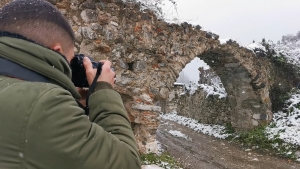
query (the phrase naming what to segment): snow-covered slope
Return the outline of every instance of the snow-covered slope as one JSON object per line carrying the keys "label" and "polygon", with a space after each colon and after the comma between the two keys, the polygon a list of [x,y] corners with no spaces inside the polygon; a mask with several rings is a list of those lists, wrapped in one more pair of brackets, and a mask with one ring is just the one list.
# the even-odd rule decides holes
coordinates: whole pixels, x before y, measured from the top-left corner
{"label": "snow-covered slope", "polygon": [[287,58],[288,62],[292,63],[293,64],[300,65],[300,32],[298,32],[298,34],[294,36],[295,35],[291,35],[283,36],[282,40],[280,41],[275,45],[274,44],[274,48],[276,52],[276,53],[280,54]]}
{"label": "snow-covered slope", "polygon": [[289,63],[300,66],[300,31],[295,35],[287,35],[283,36],[281,40],[276,43],[270,40],[267,40],[263,39],[262,42],[254,42],[244,47],[254,51],[257,54],[264,53],[262,54],[266,56],[271,53],[273,58],[274,57],[282,57],[286,59],[288,63]]}
{"label": "snow-covered slope", "polygon": [[[298,147],[300,146],[300,136],[299,138],[300,132],[300,90],[295,88],[290,94],[291,97],[285,103],[286,105],[283,111],[276,112],[274,113],[272,123],[267,127],[265,132],[269,139],[274,139],[278,138],[282,140],[286,146],[286,150],[287,150],[286,154],[291,154],[288,147],[292,145]],[[298,32],[297,35],[287,35],[282,37],[282,40],[277,42],[276,44],[269,40],[268,41],[264,40],[262,42],[250,44],[247,48],[252,50],[256,53],[262,53],[266,56],[269,54],[273,55],[270,57],[275,57],[283,59],[282,61],[286,61],[290,63],[299,67],[300,65],[300,32]],[[276,148],[279,145],[272,145]],[[300,157],[298,155],[298,161],[300,161]]]}

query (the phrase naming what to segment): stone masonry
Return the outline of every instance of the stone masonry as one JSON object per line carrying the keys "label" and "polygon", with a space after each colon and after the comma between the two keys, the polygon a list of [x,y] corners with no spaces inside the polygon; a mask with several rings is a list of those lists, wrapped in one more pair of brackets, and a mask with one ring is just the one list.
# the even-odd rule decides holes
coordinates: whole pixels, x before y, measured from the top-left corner
{"label": "stone masonry", "polygon": [[[230,104],[228,98],[219,98],[219,95],[209,95],[200,87],[193,93],[188,92],[190,91],[185,91],[182,89],[186,88],[184,84],[175,83],[170,93],[168,102],[165,113],[176,111],[180,115],[194,119],[199,121],[199,123],[208,124],[228,125],[231,124],[231,113],[232,109]],[[199,71],[199,84],[203,84],[212,85],[211,80],[218,77],[212,69],[204,70],[200,66]]]}
{"label": "stone masonry", "polygon": [[229,103],[228,102],[228,98],[224,98],[220,99],[217,95],[213,95],[207,96],[206,92],[200,89],[199,89],[192,95],[188,95],[190,94],[179,96],[177,110],[178,114],[187,117],[197,120],[198,120],[199,123],[208,124],[215,124],[222,125],[231,124],[231,108]]}

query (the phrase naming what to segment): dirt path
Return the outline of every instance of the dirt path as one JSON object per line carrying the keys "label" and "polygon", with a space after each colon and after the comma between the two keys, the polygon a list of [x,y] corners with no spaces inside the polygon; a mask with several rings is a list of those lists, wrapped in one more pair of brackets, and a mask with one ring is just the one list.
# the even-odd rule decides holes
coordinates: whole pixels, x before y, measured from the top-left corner
{"label": "dirt path", "polygon": [[[162,143],[162,147],[169,153],[173,156],[177,158],[183,165],[185,169],[300,169],[300,163],[291,162],[287,159],[261,154],[257,152],[247,151],[237,146],[222,140],[216,139],[212,137],[202,134],[200,134],[186,127],[171,121],[162,121],[160,126],[157,132],[157,138],[160,143]],[[169,132],[170,130],[176,130],[180,131],[188,137],[186,138],[172,136]]]}

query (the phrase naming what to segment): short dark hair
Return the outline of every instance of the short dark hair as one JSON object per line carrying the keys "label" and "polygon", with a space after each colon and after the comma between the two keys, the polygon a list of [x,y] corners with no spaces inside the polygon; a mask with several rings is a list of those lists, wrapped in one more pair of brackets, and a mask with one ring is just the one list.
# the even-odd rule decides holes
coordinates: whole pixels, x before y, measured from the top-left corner
{"label": "short dark hair", "polygon": [[63,47],[74,47],[75,38],[74,33],[71,26],[68,21],[63,15],[55,6],[44,0],[14,0],[3,7],[0,11],[0,31],[4,31],[12,33],[19,34],[44,46],[49,47],[53,44],[58,42],[62,43]]}

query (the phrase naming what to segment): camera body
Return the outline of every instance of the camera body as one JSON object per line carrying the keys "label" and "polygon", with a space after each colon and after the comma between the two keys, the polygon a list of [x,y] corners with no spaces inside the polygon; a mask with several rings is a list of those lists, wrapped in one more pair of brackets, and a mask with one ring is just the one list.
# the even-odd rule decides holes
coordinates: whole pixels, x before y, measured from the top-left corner
{"label": "camera body", "polygon": [[90,57],[86,56],[83,54],[76,54],[74,58],[71,60],[70,65],[72,72],[72,81],[76,87],[84,88],[85,87],[89,87],[88,81],[87,80],[85,66],[84,68],[83,61],[84,57],[88,57],[91,60],[93,69],[97,69],[100,63],[100,66],[102,66],[102,63],[98,62],[96,62]]}

